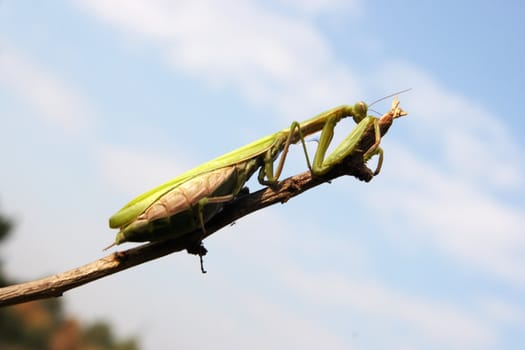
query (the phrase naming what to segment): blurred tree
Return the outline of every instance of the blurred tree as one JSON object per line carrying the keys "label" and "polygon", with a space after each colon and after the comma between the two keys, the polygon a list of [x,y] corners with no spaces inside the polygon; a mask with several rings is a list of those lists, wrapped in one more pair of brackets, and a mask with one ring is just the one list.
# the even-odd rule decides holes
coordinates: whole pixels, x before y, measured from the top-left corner
{"label": "blurred tree", "polygon": [[[0,350],[7,350],[139,350],[138,342],[134,339],[117,340],[113,334],[110,325],[104,322],[97,322],[84,328],[75,318],[65,318],[61,299],[48,299],[48,300],[29,302],[0,309]],[[0,244],[9,234],[13,226],[12,221],[0,214]],[[2,267],[3,259],[0,255],[0,287],[15,283],[6,276]]]}
{"label": "blurred tree", "polygon": [[[7,237],[11,229],[12,225],[11,221],[9,220],[5,217],[1,215],[0,216],[0,243]],[[3,260],[1,256],[0,257],[0,288],[5,286],[8,284],[3,272]]]}

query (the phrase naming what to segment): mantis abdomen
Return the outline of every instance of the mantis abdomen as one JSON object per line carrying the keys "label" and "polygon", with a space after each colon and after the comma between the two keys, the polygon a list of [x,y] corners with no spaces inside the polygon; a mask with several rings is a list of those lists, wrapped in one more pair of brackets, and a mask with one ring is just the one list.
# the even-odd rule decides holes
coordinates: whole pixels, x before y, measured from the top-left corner
{"label": "mantis abdomen", "polygon": [[204,229],[203,225],[220,210],[225,202],[231,201],[239,191],[239,168],[235,165],[217,169],[195,177],[174,188],[163,195],[128,225],[119,232],[116,238],[115,244],[127,241],[135,242],[156,241],[183,235],[200,227]]}

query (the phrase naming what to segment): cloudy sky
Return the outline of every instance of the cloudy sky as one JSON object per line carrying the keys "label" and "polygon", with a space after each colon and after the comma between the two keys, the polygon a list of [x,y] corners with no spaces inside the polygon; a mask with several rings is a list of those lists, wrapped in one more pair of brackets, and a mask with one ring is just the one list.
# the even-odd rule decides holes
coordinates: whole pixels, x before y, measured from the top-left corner
{"label": "cloudy sky", "polygon": [[[369,102],[399,90],[413,88],[399,98],[410,116],[397,120],[384,140],[385,160],[382,173],[366,185],[348,176],[317,188],[284,204],[259,211],[207,239],[206,275],[200,275],[197,258],[181,252],[67,292],[64,299],[69,310],[86,320],[107,319],[114,323],[120,335],[138,334],[144,348],[295,349],[520,349],[525,341],[525,145],[520,130],[525,130],[525,118],[521,115],[525,74],[523,4],[519,1],[466,1],[462,2],[326,0],[120,1],[89,0],[44,2],[4,0],[0,2],[0,211],[16,219],[16,232],[2,250],[8,274],[27,280],[63,271],[103,257],[101,249],[112,241],[115,233],[107,227],[107,218],[136,195],[196,165],[332,107],[362,100]],[[300,148],[293,147],[285,176],[306,170]],[[352,129],[352,120],[337,126],[341,138]],[[390,101],[374,106],[380,113],[389,109]]]}

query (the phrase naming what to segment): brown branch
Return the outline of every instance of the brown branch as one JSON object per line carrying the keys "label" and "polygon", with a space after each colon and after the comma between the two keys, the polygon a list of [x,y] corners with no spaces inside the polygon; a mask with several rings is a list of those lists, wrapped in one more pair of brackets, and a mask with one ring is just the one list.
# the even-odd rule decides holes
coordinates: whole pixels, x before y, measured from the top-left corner
{"label": "brown branch", "polygon": [[[350,175],[367,182],[371,180],[373,176],[371,170],[366,167],[363,161],[363,150],[368,150],[375,140],[373,129],[369,127],[355,152],[323,177],[313,177],[309,171],[288,178],[282,181],[273,188],[266,188],[238,198],[224,207],[224,209],[206,224],[206,234],[199,229],[189,234],[175,239],[146,244],[123,251],[119,251],[80,267],[48,277],[33,281],[10,286],[0,289],[0,306],[12,305],[38,299],[62,296],[64,292],[87,283],[157,258],[186,249],[189,253],[205,255],[205,249],[200,245],[203,239],[238,219],[251,213],[276,203],[283,203],[309,189],[344,175]],[[392,111],[383,116],[379,122],[381,135],[385,134],[392,123],[393,115]]]}

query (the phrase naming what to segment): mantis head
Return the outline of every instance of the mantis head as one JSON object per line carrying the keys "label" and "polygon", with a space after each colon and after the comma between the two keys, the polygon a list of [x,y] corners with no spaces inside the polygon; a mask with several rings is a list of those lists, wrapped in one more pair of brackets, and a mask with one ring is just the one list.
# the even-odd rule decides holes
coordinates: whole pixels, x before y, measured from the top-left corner
{"label": "mantis head", "polygon": [[356,123],[357,124],[359,124],[363,119],[367,117],[367,115],[368,107],[366,103],[362,101],[355,103],[353,107],[353,113],[352,117]]}
{"label": "mantis head", "polygon": [[[399,106],[399,101],[397,95],[411,90],[411,88],[408,89],[402,90],[390,95],[386,96],[374,101],[368,106],[363,102],[359,102],[354,105],[355,116],[353,117],[357,124],[366,117],[367,109],[376,103],[382,101],[386,99],[395,96],[390,110],[388,113],[391,119],[395,119],[409,114],[403,110]],[[359,108],[364,111],[363,115],[359,115]],[[362,105],[360,108],[358,105]]]}

